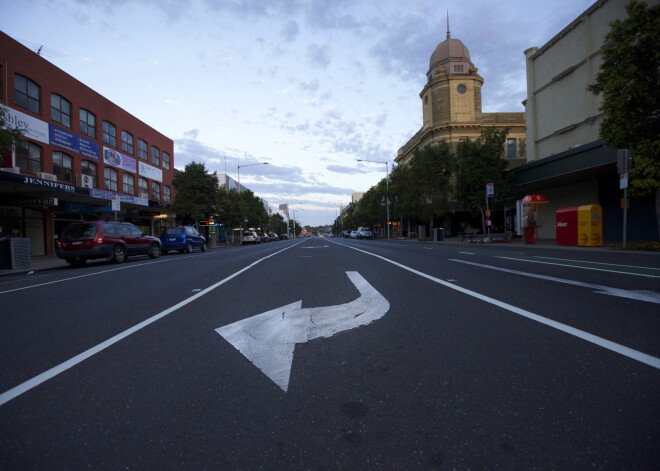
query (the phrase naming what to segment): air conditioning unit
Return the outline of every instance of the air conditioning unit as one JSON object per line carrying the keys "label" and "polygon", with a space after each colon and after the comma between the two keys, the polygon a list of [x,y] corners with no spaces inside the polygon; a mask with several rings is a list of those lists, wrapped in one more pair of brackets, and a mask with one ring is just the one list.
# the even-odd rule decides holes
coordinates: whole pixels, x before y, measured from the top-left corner
{"label": "air conditioning unit", "polygon": [[4,171],[5,172],[16,174],[20,174],[20,167],[2,167],[0,170]]}
{"label": "air conditioning unit", "polygon": [[40,179],[51,181],[55,182],[57,179],[55,175],[43,172],[41,172],[37,174]]}
{"label": "air conditioning unit", "polygon": [[94,177],[90,175],[82,174],[77,174],[76,177],[76,185],[80,187],[87,188],[94,188]]}

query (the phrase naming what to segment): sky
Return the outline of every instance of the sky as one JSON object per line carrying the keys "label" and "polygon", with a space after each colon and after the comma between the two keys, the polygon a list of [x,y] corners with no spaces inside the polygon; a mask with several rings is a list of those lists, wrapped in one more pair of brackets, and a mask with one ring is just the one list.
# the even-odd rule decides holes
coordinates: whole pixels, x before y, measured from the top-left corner
{"label": "sky", "polygon": [[523,112],[526,93],[524,50],[544,45],[596,1],[592,0],[325,0],[0,0],[0,30],[36,51],[41,45],[43,57],[174,141],[174,166],[181,170],[192,161],[204,163],[209,172],[226,173],[236,180],[240,164],[242,184],[267,201],[274,211],[285,202],[304,226],[330,225],[354,192],[367,192],[391,171],[397,152],[422,126],[421,92],[434,48],[447,37],[447,16],[452,39],[461,39],[485,82],[482,89],[483,112]]}

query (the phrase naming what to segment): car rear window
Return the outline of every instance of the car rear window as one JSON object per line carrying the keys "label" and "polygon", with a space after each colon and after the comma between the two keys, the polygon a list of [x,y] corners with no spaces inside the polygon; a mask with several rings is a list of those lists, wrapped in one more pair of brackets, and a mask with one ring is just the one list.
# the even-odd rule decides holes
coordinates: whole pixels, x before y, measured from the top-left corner
{"label": "car rear window", "polygon": [[73,241],[78,240],[93,239],[96,234],[96,224],[77,224],[66,227],[62,234],[62,241]]}
{"label": "car rear window", "polygon": [[185,234],[185,228],[183,227],[167,227],[163,229],[162,235],[180,235]]}

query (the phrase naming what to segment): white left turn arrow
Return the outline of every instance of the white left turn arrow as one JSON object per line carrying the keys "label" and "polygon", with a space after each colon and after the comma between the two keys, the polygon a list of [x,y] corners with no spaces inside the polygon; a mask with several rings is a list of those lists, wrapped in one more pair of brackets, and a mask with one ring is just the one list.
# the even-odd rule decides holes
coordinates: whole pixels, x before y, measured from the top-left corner
{"label": "white left turn arrow", "polygon": [[390,303],[357,272],[345,272],[360,293],[360,297],[349,303],[340,305],[312,308],[301,308],[302,300],[216,329],[219,334],[236,348],[285,392],[288,388],[291,367],[296,343],[303,343],[318,338],[328,338],[340,332],[368,324],[384,316],[390,309]]}

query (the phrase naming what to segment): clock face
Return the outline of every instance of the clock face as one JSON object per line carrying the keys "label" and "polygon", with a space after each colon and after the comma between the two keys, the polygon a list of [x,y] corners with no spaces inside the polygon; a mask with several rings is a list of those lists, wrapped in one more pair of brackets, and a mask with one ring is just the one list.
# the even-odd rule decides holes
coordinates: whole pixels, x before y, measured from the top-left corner
{"label": "clock face", "polygon": [[458,93],[462,94],[466,93],[466,89],[465,85],[461,84],[457,86],[457,89]]}

